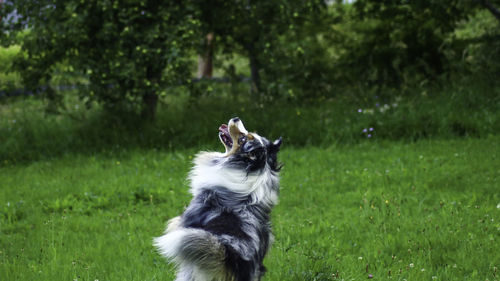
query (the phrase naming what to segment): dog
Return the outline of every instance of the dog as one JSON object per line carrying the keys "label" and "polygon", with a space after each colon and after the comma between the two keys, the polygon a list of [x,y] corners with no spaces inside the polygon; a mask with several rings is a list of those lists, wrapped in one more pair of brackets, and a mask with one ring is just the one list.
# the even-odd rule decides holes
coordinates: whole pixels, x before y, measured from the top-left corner
{"label": "dog", "polygon": [[263,264],[263,260],[274,238],[271,232],[270,213],[273,206],[277,204],[279,191],[279,174],[281,167],[277,157],[282,141],[281,137],[273,142],[255,133],[248,132],[240,119],[236,117],[229,120],[228,124],[222,124],[219,128],[219,139],[225,147],[225,153],[215,152],[201,152],[195,156],[194,165],[189,174],[190,192],[194,197],[182,215],[169,220],[164,236],[154,238],[154,244],[160,253],[177,266],[176,281],[259,281],[266,270]]}

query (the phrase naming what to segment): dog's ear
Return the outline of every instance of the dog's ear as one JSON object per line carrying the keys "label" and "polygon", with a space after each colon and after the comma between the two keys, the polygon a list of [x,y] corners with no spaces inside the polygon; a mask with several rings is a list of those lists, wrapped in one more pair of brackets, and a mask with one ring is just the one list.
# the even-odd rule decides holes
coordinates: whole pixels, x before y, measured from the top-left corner
{"label": "dog's ear", "polygon": [[270,152],[275,153],[279,152],[281,144],[282,144],[282,137],[278,137],[280,138],[276,140],[271,144],[270,148]]}

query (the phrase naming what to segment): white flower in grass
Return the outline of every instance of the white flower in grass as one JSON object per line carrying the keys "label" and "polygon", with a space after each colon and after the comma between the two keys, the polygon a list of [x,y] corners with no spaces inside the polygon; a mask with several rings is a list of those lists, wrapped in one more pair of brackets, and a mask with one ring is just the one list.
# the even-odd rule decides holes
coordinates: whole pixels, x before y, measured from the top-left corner
{"label": "white flower in grass", "polygon": [[432,276],[432,280],[437,280],[437,276]]}
{"label": "white flower in grass", "polygon": [[414,266],[413,262],[412,264],[411,262],[409,265],[410,268],[413,268]]}
{"label": "white flower in grass", "polygon": [[500,209],[500,203],[497,204],[497,209]]}
{"label": "white flower in grass", "polygon": [[357,258],[359,259],[357,260],[362,260],[364,258],[361,256]]}

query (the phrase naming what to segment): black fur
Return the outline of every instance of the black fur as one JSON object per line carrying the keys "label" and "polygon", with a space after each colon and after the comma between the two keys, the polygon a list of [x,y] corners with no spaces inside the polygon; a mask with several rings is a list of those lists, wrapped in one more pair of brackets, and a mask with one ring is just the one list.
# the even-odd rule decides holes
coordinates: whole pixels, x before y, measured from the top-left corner
{"label": "black fur", "polygon": [[[250,278],[255,275],[254,272],[265,273],[265,268],[262,262],[269,246],[270,230],[269,218],[271,209],[265,206],[255,205],[248,205],[250,198],[242,198],[237,194],[222,187],[218,187],[205,190],[192,200],[182,217],[182,226],[188,228],[199,228],[209,232],[217,236],[226,235],[235,238],[241,243],[247,245],[246,249],[249,255],[242,256],[240,250],[233,247],[232,243],[221,243],[225,247],[226,259],[226,265],[232,272],[236,276],[238,281],[251,280]],[[251,246],[253,240],[247,233],[255,233],[259,239],[258,247]],[[243,221],[244,217],[255,223],[248,223],[248,221]]]}
{"label": "black fur", "polygon": [[273,172],[280,172],[281,167],[277,160],[277,154],[281,145],[282,139],[280,138],[272,144],[267,138],[262,138],[262,144],[258,139],[249,140],[245,140],[238,152],[230,160],[231,165],[236,168],[245,169],[248,173],[257,171],[263,169],[267,163]]}

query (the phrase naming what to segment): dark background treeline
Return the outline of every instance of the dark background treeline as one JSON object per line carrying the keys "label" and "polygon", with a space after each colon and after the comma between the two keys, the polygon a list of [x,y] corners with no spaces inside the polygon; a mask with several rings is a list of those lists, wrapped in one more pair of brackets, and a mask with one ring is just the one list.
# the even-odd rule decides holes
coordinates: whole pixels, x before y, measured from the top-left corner
{"label": "dark background treeline", "polygon": [[[428,137],[473,136],[480,137],[495,134],[499,130],[500,12],[500,0],[411,1],[215,1],[5,1],[1,3],[0,96],[1,113],[5,122],[0,136],[7,145],[2,152],[13,157],[13,152],[30,147],[28,142],[45,143],[36,149],[51,151],[55,148],[39,138],[57,138],[61,134],[70,140],[53,145],[60,147],[103,147],[126,143],[157,147],[190,146],[203,143],[214,132],[204,128],[238,114],[260,130],[283,136],[291,145],[322,144],[380,138],[413,140]],[[25,124],[23,131],[12,134],[13,119]],[[287,124],[274,124],[276,119]],[[65,123],[54,127],[53,122]],[[195,117],[198,125],[192,126]]]}

